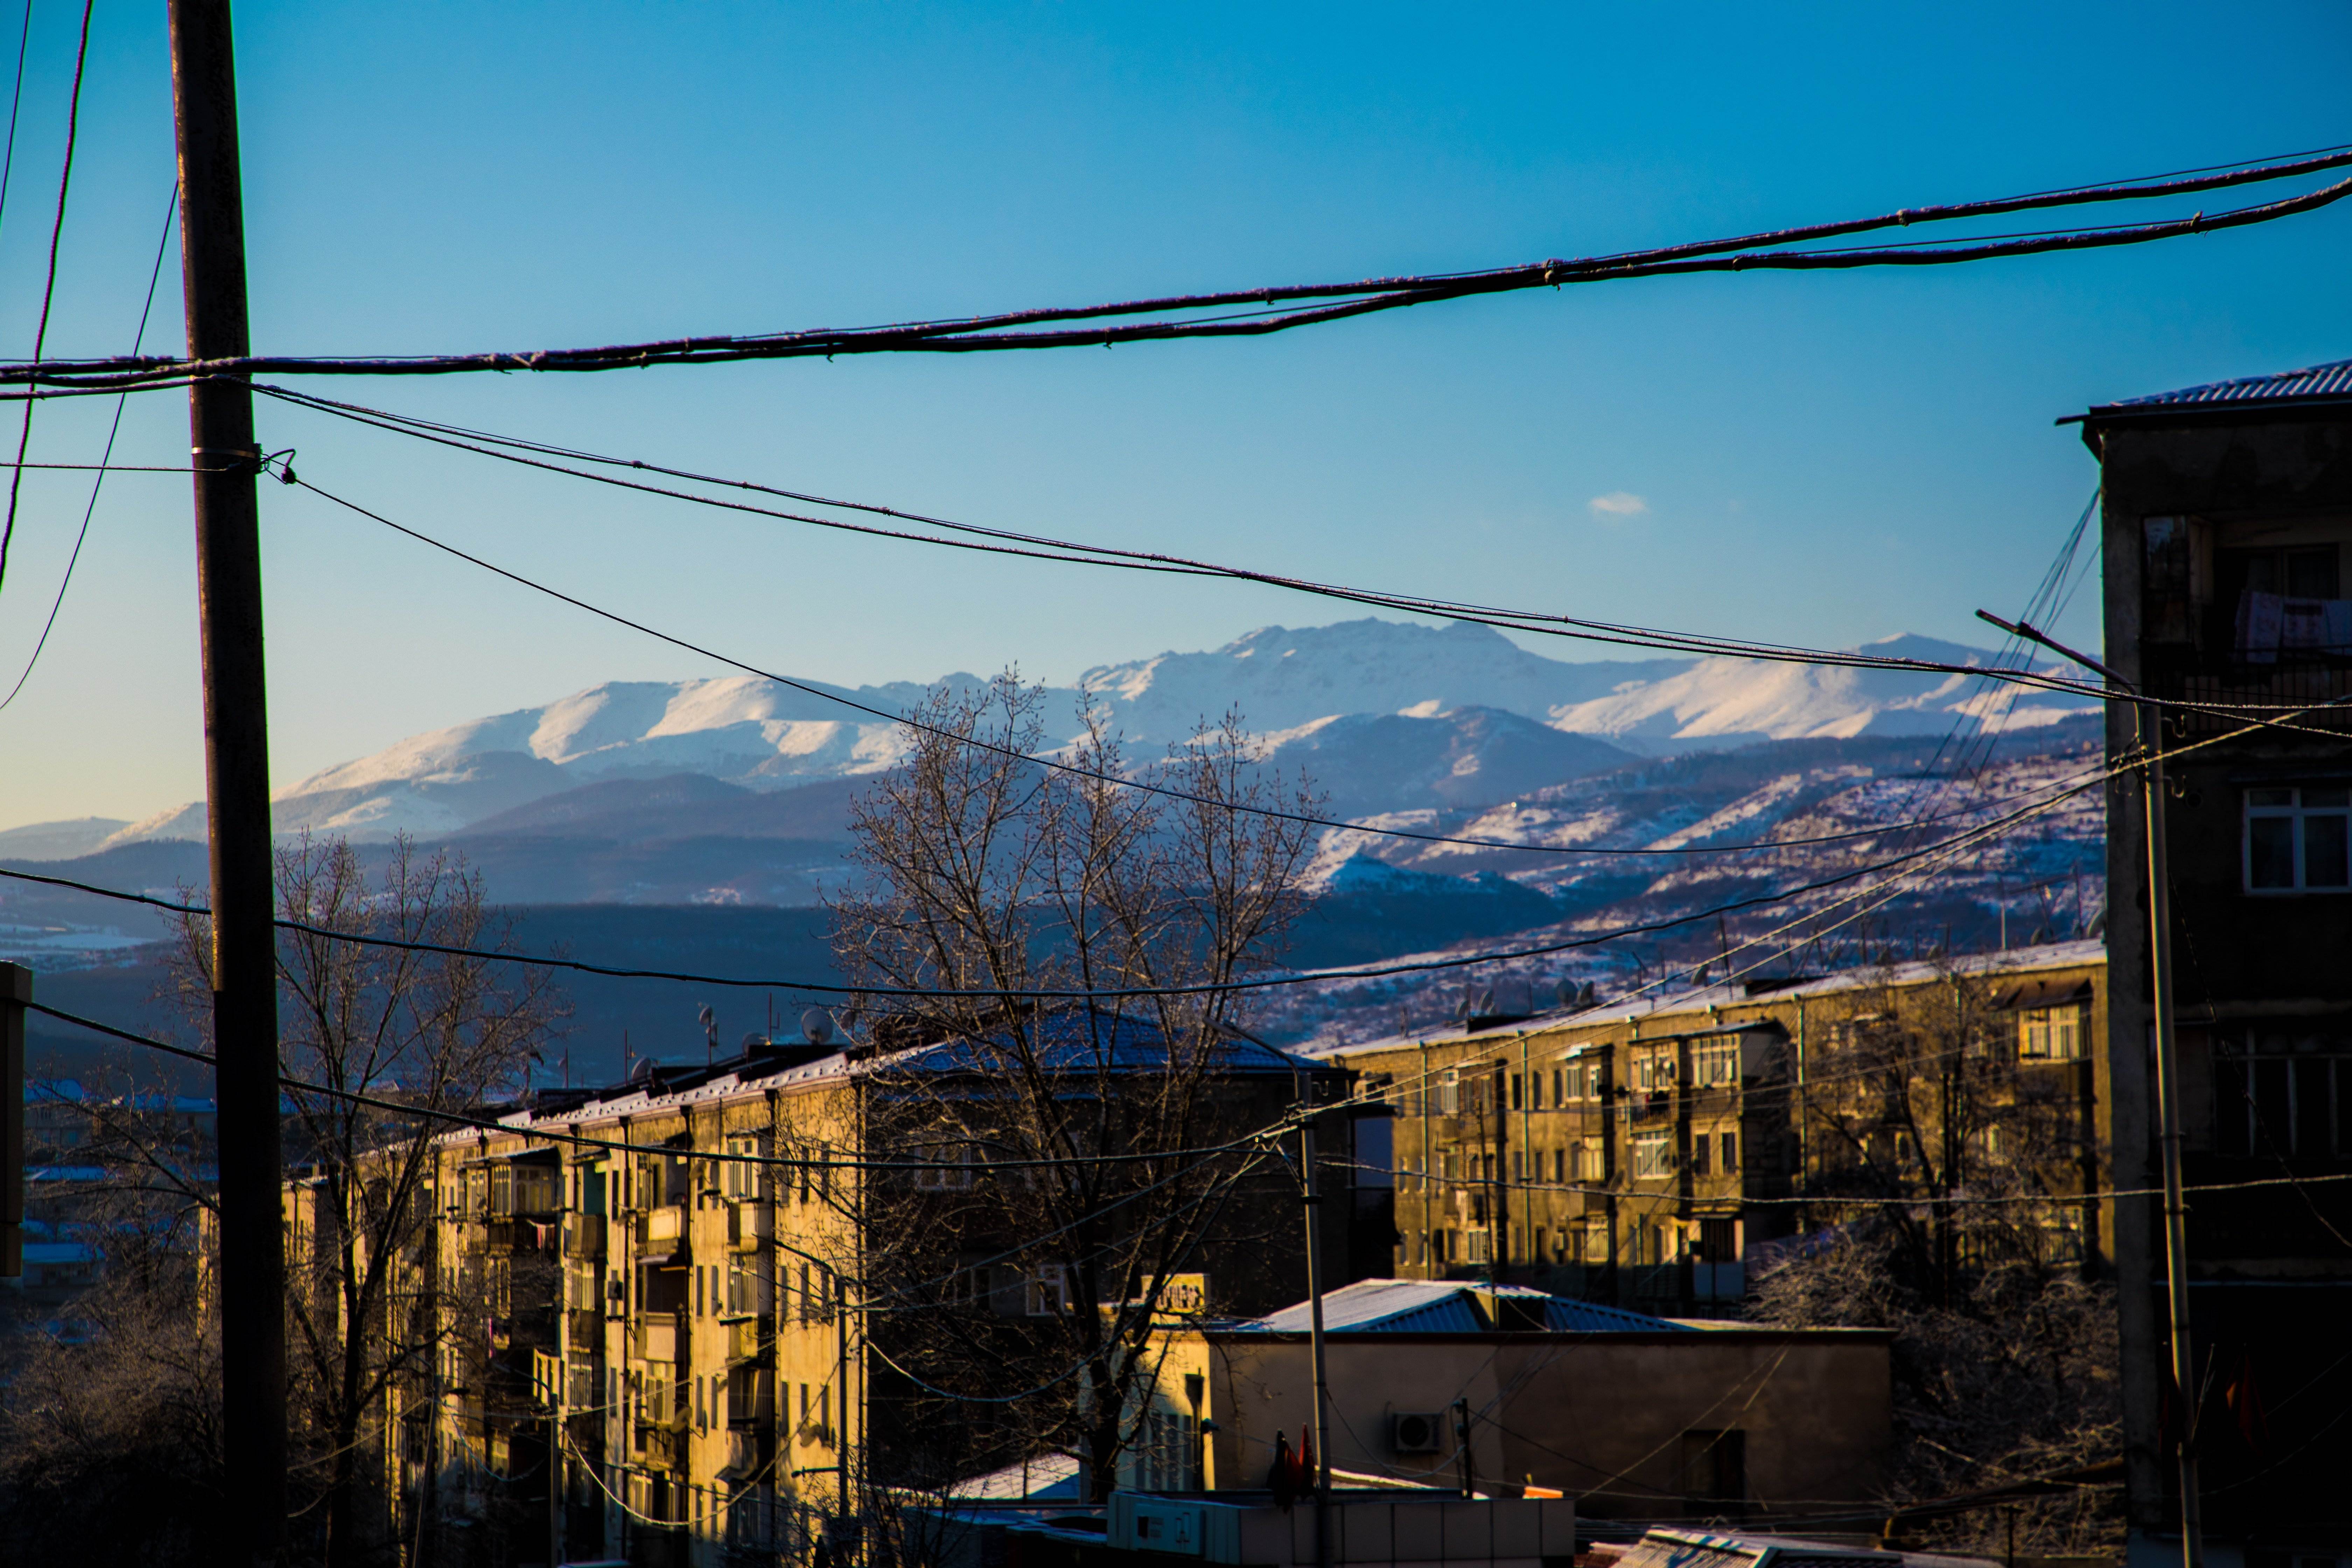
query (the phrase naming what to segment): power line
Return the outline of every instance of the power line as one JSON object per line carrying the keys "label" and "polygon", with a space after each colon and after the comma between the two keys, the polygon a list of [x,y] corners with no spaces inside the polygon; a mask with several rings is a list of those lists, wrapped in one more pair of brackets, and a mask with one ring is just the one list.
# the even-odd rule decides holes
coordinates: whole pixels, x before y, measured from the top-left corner
{"label": "power line", "polygon": [[[2316,173],[2352,163],[2352,152],[2332,149],[2321,154],[2177,179],[2153,176],[1978,202],[1906,208],[1876,216],[1575,259],[1558,258],[1497,268],[1366,279],[1351,282],[1276,286],[856,328],[695,337],[583,349],[434,355],[353,357],[246,355],[202,362],[154,359],[73,361],[0,369],[0,381],[65,387],[155,385],[194,374],[428,374],[523,370],[587,372],[652,365],[893,352],[961,353],[1255,335],[1433,301],[1583,282],[1707,271],[1837,269],[1882,265],[1926,266],[2131,244],[2266,222],[2327,205],[2352,192],[2352,179],[2280,201],[2143,225],[2081,227],[1989,240],[1936,241],[1834,251],[1768,249],[1863,233],[2018,212],[2189,195]],[[1175,318],[1097,327],[1062,324],[1148,316]],[[1191,313],[1222,310],[1239,313],[1200,319]]]}
{"label": "power line", "polygon": [[[62,231],[66,217],[78,137],[79,104],[85,72],[90,22],[96,0],[86,0],[70,93],[65,149],[55,217],[48,250],[45,282],[33,347],[32,363],[37,367],[41,363],[53,302]],[[24,462],[27,451],[34,405],[26,403],[16,458],[19,467],[12,472],[5,522],[0,522],[0,585],[5,585],[7,558],[17,518]],[[13,152],[14,113],[12,109],[11,146]],[[29,0],[26,16],[29,25]]]}
{"label": "power line", "polygon": [[[313,411],[496,459],[680,501],[909,543],[1139,571],[1226,578],[1353,603],[1543,635],[1689,654],[1929,674],[1987,676],[1987,666],[1702,635],[1336,584],[1156,551],[1125,549],[975,524],[875,503],[829,497],[459,426],[264,384],[252,390]],[[548,460],[556,457],[945,529],[992,542],[940,537],[701,495]],[[2063,692],[2099,696],[2103,689],[2076,679],[2027,670],[2021,683]]]}
{"label": "power line", "polygon": [[[5,710],[22,690],[46,647],[71,581],[106,475],[115,469],[110,459],[130,394],[120,395],[80,526],[47,618],[24,668],[5,698],[0,698],[0,710]],[[178,200],[178,186],[175,179],[150,279],[134,342],[134,354],[142,342],[160,278],[160,269],[168,247]],[[182,468],[162,466],[140,466],[139,471],[180,472]],[[48,468],[62,468],[69,465],[37,465]],[[19,474],[24,466],[20,449]],[[27,424],[31,406],[27,404]]]}
{"label": "power line", "polygon": [[20,33],[20,40],[13,82],[5,153],[0,153],[0,224],[5,224],[5,206],[13,169],[13,156],[18,121],[32,9],[32,0],[25,0]]}

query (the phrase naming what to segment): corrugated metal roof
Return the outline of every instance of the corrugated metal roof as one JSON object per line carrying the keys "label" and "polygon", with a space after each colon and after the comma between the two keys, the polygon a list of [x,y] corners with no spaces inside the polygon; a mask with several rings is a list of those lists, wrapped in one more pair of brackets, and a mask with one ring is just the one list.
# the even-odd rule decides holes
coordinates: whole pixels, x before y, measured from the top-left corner
{"label": "corrugated metal roof", "polygon": [[[1454,1282],[1368,1279],[1327,1293],[1322,1300],[1326,1331],[1360,1331],[1480,1333],[1486,1326],[1467,1287]],[[1309,1304],[1301,1302],[1244,1325],[1268,1331],[1305,1332],[1311,1327]]]}
{"label": "corrugated metal roof", "polygon": [[2085,417],[2094,419],[2157,412],[2178,407],[2312,401],[2352,400],[2352,359],[2276,374],[2222,381],[2095,406]]}
{"label": "corrugated metal roof", "polygon": [[[1494,1327],[1479,1298],[1481,1294],[1541,1300],[1546,1330],[1560,1332],[1632,1332],[1689,1331],[1685,1326],[1643,1313],[1559,1297],[1522,1286],[1483,1287],[1462,1281],[1377,1279],[1358,1281],[1324,1295],[1323,1310],[1326,1331],[1466,1334],[1490,1333]],[[1306,1332],[1311,1328],[1309,1304],[1301,1302],[1235,1326],[1241,1330],[1274,1332]]]}

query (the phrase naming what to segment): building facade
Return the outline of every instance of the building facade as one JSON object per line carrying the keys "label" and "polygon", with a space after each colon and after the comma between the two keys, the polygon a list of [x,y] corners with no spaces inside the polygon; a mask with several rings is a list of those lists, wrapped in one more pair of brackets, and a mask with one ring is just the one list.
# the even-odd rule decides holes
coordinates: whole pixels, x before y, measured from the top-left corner
{"label": "building facade", "polygon": [[[692,1070],[651,1067],[629,1086],[540,1096],[530,1110],[439,1139],[431,1196],[436,1220],[415,1260],[410,1293],[435,1297],[444,1331],[430,1376],[404,1384],[386,1414],[385,1483],[404,1535],[424,1523],[489,1542],[501,1561],[568,1560],[615,1557],[674,1568],[841,1555],[866,1522],[866,1504],[909,1484],[919,1456],[989,1436],[1002,1405],[940,1403],[903,1370],[940,1320],[912,1310],[889,1279],[921,1272],[941,1287],[919,1304],[979,1328],[1003,1355],[993,1387],[1014,1388],[1045,1377],[1024,1331],[1087,1310],[1078,1270],[1065,1263],[1003,1263],[1021,1238],[1002,1233],[1015,1194],[1048,1178],[1026,1167],[995,1172],[975,1144],[908,1141],[906,1053],[771,1045]],[[1297,1294],[1305,1275],[1298,1186],[1279,1164],[1222,1193],[1219,1225],[1178,1278],[1196,1308],[1261,1311]],[[1334,1068],[1240,1042],[1215,1083],[1226,1119],[1240,1127],[1281,1127],[1303,1099],[1339,1101],[1344,1079]],[[1327,1207],[1329,1256],[1344,1254],[1346,1208]],[[943,1102],[984,1104],[990,1090],[974,1079],[942,1094]],[[900,1277],[877,1265],[877,1249],[891,1252]],[[1326,1177],[1338,1189],[1346,1178],[1336,1158]]]}
{"label": "building facade", "polygon": [[2107,1260],[2113,1228],[2104,1157],[2108,1069],[2093,1045],[2105,1028],[2104,951],[2097,942],[2075,942],[1815,979],[1720,985],[1332,1052],[1391,1115],[1383,1128],[1359,1123],[1358,1162],[1386,1173],[1393,1273],[1408,1279],[1507,1280],[1674,1317],[1732,1317],[1756,1269],[1810,1236],[1874,1205],[2004,1188],[2045,1224],[2051,1247],[2092,1268]]}
{"label": "building facade", "polygon": [[[2105,658],[2124,679],[2163,702],[2174,1001],[2186,1176],[2191,1342],[2206,1377],[2194,1435],[2211,1563],[2335,1562],[2352,1549],[2352,1507],[2342,1478],[2352,1466],[2352,1371],[2341,1345],[2352,1311],[2352,361],[2101,405],[2082,417],[2082,434],[2102,466]],[[2116,1243],[2126,1380],[2126,1455],[2135,1547],[2150,1560],[2179,1558],[2180,1398],[2169,1386],[2164,1226],[2157,1200],[2126,1205]],[[2137,788],[2119,788],[2110,805],[2109,868],[2114,1001],[2105,1047],[2114,1074],[2116,1184],[2145,1191],[2159,1184],[2158,1085],[2150,1069],[2153,994],[2145,813]],[[2110,706],[2109,760],[2135,760],[2140,722],[2131,703]]]}

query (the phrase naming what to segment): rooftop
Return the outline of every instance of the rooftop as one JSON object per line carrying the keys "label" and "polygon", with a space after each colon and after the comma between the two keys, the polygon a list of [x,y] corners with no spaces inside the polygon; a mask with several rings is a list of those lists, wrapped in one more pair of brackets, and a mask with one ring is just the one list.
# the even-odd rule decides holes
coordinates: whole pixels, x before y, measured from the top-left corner
{"label": "rooftop", "polygon": [[2086,940],[1955,957],[1940,963],[1924,961],[1788,981],[1759,977],[1665,993],[1649,993],[1587,1006],[1549,1010],[1507,1025],[1471,1031],[1455,1023],[1425,1031],[1349,1044],[1316,1042],[1293,1047],[1297,1055],[1324,1059],[1431,1045],[1507,1039],[1521,1034],[1564,1027],[1603,1027],[1633,1020],[1695,1015],[1706,1020],[1695,1032],[1748,1026],[1717,1020],[1721,1009],[1846,994],[1882,985],[1921,984],[1948,973],[1987,978],[2105,964],[2105,942]]}
{"label": "rooftop", "polygon": [[[1525,1287],[1435,1280],[1363,1279],[1324,1294],[1323,1313],[1326,1332],[1478,1334],[1499,1331],[1599,1332],[1690,1332],[1685,1325],[1649,1315],[1552,1295]],[[1260,1318],[1219,1326],[1225,1332],[1307,1332],[1311,1326],[1309,1303],[1301,1302]]]}
{"label": "rooftop", "polygon": [[2059,421],[2100,424],[2137,418],[2159,417],[2193,410],[2237,411],[2275,406],[2305,407],[2339,404],[2352,405],[2352,359],[2295,370],[2218,382],[2095,405],[2086,412]]}

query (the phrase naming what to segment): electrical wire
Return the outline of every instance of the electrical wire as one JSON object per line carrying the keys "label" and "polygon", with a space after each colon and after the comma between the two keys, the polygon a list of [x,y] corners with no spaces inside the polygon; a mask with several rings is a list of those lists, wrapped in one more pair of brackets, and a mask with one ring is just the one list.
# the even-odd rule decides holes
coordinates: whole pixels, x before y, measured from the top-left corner
{"label": "electrical wire", "polygon": [[[2000,239],[1884,246],[1842,251],[1766,249],[1874,231],[2032,210],[2189,195],[2312,174],[2352,164],[2352,152],[2332,150],[2323,154],[2179,179],[2147,177],[1985,201],[1908,208],[1871,217],[1614,254],[1442,274],[1365,279],[1348,283],[1277,286],[850,329],[698,337],[572,350],[374,357],[252,356],[202,362],[155,359],[78,361],[0,369],[0,381],[64,386],[147,385],[190,374],[428,374],[525,370],[587,372],[643,366],[888,352],[961,353],[1263,334],[1433,301],[1583,282],[1706,271],[1823,269],[1884,265],[1927,266],[2138,243],[2271,221],[2327,205],[2352,193],[2352,179],[2272,203],[2133,226],[2085,227]],[[1173,318],[1109,326],[1067,327],[1059,324],[1148,316]],[[1228,308],[1242,315],[1187,321],[1188,313]]]}
{"label": "electrical wire", "polygon": [[[1695,634],[1341,584],[1165,552],[1106,546],[965,522],[870,502],[844,500],[454,426],[259,383],[253,392],[359,424],[511,463],[671,500],[899,542],[1079,564],[1232,579],[1345,602],[1541,635],[1708,657],[1740,658],[1823,666],[1985,678],[1984,666]],[[606,468],[626,469],[943,529],[996,542],[978,542],[800,513],[698,494],[547,460],[556,457]],[[2029,670],[2023,684],[2093,697],[2105,696],[2103,687]]]}
{"label": "electrical wire", "polygon": [[[86,0],[69,98],[65,150],[55,217],[48,250],[45,282],[33,347],[32,363],[37,367],[42,359],[53,302],[63,226],[65,222],[78,139],[79,108],[86,65],[90,25],[95,0]],[[0,587],[5,587],[7,559],[17,519],[23,471],[21,466],[12,472],[5,521],[0,523]],[[22,466],[27,452],[34,404],[26,403],[16,458]]]}
{"label": "electrical wire", "polygon": [[5,153],[0,153],[0,227],[4,227],[6,202],[13,173],[13,157],[21,105],[21,97],[33,5],[31,0],[25,0],[18,52],[12,84],[11,100]]}
{"label": "electrical wire", "polygon": [[[130,394],[124,393],[118,400],[79,531],[47,619],[26,665],[5,698],[0,698],[0,710],[8,707],[21,691],[38,661],[55,625],[88,533],[106,473],[115,470],[110,463]],[[160,269],[168,247],[178,202],[178,186],[175,179],[134,340],[134,354],[143,339],[160,279]],[[140,471],[176,472],[184,470],[167,467],[143,468]],[[19,471],[24,467],[20,449]]]}

